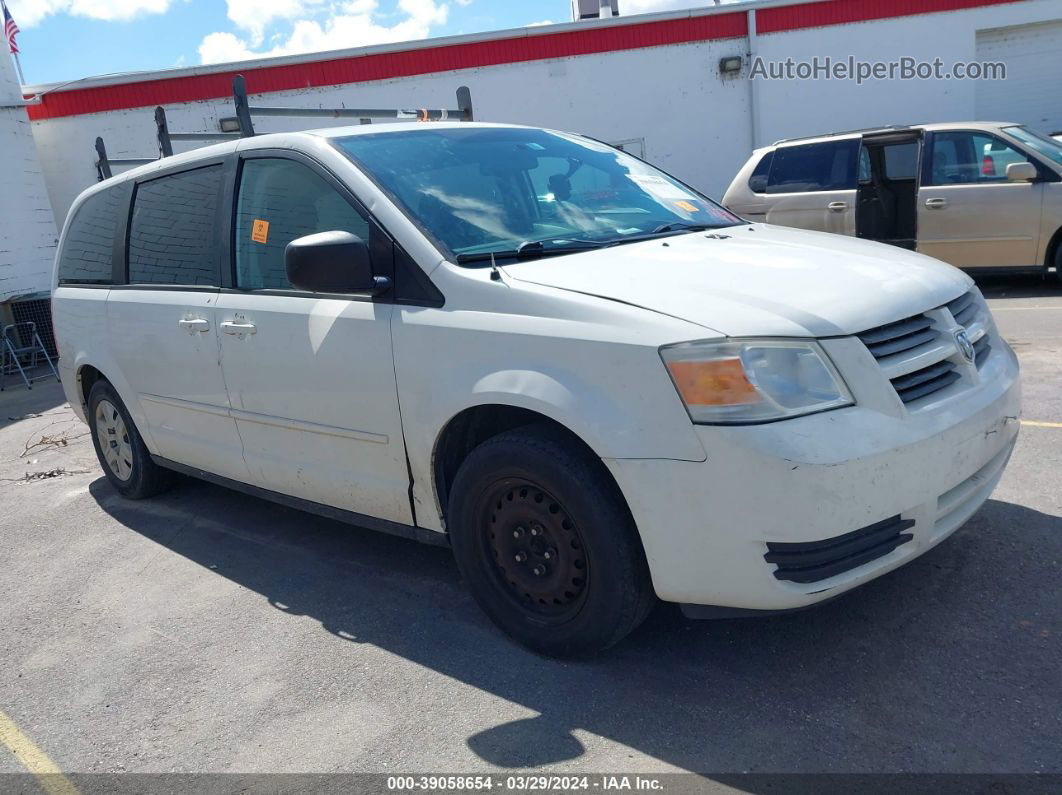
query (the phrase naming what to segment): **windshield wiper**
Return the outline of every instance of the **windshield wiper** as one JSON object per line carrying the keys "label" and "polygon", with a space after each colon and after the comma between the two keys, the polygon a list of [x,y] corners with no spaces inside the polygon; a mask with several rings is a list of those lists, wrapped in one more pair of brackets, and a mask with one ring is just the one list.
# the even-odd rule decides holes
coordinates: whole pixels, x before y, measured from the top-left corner
{"label": "windshield wiper", "polygon": [[680,222],[670,222],[659,225],[647,234],[652,235],[669,232],[690,231],[703,231],[716,228],[714,225],[690,223],[678,221]]}
{"label": "windshield wiper", "polygon": [[[526,259],[580,252],[604,247],[606,243],[589,240],[562,238],[553,238],[545,240],[527,241],[520,244],[517,248],[491,251],[466,253],[457,255],[458,264],[510,259]],[[545,245],[553,240],[563,240],[565,245],[551,246]]]}

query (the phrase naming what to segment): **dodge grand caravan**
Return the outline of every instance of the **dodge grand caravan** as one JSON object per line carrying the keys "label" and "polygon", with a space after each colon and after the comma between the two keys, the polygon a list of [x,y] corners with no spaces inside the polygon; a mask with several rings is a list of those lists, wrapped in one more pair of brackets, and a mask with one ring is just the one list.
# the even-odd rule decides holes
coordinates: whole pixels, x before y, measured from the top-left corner
{"label": "dodge grand caravan", "polygon": [[755,151],[728,188],[722,203],[744,217],[782,225],[850,235],[913,249],[965,269],[1043,272],[1053,267],[1057,277],[1062,278],[1062,144],[1023,126],[1004,123],[973,122],[885,128],[786,141]]}
{"label": "dodge grand caravan", "polygon": [[450,546],[475,600],[499,627],[535,650],[560,655],[591,654],[618,641],[642,621],[656,598],[680,604],[693,617],[801,608],[840,594],[910,561],[952,534],[983,503],[1001,476],[1016,439],[1020,401],[1017,363],[971,279],[947,264],[891,246],[744,221],[685,185],[632,156],[581,136],[513,126],[443,123],[413,129],[366,127],[252,137],[166,158],[101,183],[80,195],[68,217],[57,256],[53,304],[65,394],[90,428],[104,474],[126,498],[148,498],[180,472],[371,528]]}

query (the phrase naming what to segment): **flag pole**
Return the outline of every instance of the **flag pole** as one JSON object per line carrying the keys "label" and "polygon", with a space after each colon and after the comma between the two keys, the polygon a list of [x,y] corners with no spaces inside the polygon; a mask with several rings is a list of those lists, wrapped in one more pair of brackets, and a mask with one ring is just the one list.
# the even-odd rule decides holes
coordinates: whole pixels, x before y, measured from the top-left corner
{"label": "flag pole", "polygon": [[25,82],[20,62],[19,55],[16,51],[13,54],[19,79],[20,86],[25,85]]}

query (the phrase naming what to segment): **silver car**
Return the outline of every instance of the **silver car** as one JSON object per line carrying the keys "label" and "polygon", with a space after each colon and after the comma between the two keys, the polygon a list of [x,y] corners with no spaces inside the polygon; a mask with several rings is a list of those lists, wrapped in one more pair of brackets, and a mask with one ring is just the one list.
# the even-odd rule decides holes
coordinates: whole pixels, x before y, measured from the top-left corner
{"label": "silver car", "polygon": [[968,270],[1054,270],[1062,277],[1062,142],[1012,122],[967,122],[881,128],[784,141],[756,150],[734,179],[722,201],[730,209],[751,220],[855,236],[913,249]]}

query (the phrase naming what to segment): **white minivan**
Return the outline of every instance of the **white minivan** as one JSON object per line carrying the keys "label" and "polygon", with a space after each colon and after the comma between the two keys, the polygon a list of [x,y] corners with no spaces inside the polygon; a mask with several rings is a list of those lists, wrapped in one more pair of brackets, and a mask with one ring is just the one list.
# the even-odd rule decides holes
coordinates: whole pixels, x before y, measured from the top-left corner
{"label": "white minivan", "polygon": [[585,656],[614,644],[639,624],[658,597],[697,617],[775,612],[819,603],[900,566],[947,538],[979,508],[1001,477],[1019,430],[1018,365],[972,280],[950,265],[887,245],[747,222],[638,158],[583,136],[517,126],[443,123],[360,127],[251,137],[163,159],[101,183],[80,195],[68,216],[57,256],[53,308],[66,397],[90,428],[105,475],[130,499],[157,494],[180,472],[370,528],[450,546],[471,592],[490,618],[517,640],[545,654]]}

